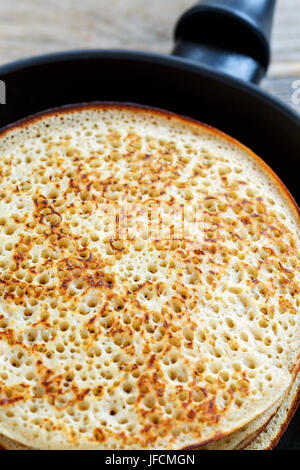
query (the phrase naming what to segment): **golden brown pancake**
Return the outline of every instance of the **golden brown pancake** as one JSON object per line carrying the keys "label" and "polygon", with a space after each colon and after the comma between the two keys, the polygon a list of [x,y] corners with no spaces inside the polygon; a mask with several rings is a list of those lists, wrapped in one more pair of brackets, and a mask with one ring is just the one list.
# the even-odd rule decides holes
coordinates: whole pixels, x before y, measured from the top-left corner
{"label": "golden brown pancake", "polygon": [[258,435],[254,434],[253,436],[247,438],[238,445],[237,449],[242,450],[272,450],[277,444],[282,435],[285,431],[297,408],[300,396],[300,374],[298,374],[287,396],[272,419],[268,423]]}
{"label": "golden brown pancake", "polygon": [[5,436],[28,447],[44,449],[124,449],[168,449],[195,448],[226,436],[242,428],[275,406],[293,382],[299,358],[299,214],[289,194],[267,165],[243,145],[218,131],[196,122],[160,111],[128,106],[97,104],[49,112],[4,130],[0,138],[0,432]]}

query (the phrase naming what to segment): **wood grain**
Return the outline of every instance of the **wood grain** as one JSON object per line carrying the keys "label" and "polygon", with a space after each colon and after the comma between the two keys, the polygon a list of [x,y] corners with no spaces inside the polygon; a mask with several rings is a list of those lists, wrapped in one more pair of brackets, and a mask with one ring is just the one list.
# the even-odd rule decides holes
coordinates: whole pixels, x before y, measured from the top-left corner
{"label": "wood grain", "polygon": [[[167,53],[172,49],[172,40],[173,28],[176,20],[185,9],[195,4],[196,0],[46,0],[0,0],[0,63],[4,63],[24,57],[61,50],[88,48],[120,48],[144,50]],[[300,0],[278,0],[273,31],[273,51],[272,62],[267,78],[262,82],[263,87],[292,106],[292,83],[300,77]],[[300,105],[293,106],[300,111]]]}

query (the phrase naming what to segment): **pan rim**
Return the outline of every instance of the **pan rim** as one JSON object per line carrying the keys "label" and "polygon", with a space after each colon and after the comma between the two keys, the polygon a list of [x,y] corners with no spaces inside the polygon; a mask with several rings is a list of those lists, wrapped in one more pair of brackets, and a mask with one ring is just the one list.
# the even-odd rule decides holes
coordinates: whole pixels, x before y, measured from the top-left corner
{"label": "pan rim", "polygon": [[141,66],[143,64],[150,64],[172,68],[179,70],[201,75],[212,80],[222,83],[225,86],[233,88],[247,94],[253,99],[257,99],[264,102],[300,127],[300,114],[290,106],[268,92],[262,89],[257,85],[243,80],[212,68],[203,64],[194,62],[194,61],[176,56],[128,49],[86,49],[73,49],[43,54],[24,58],[0,65],[0,79],[4,79],[6,74],[21,72],[31,68],[66,62],[70,62],[74,60],[93,60],[98,59],[107,60],[139,62]]}

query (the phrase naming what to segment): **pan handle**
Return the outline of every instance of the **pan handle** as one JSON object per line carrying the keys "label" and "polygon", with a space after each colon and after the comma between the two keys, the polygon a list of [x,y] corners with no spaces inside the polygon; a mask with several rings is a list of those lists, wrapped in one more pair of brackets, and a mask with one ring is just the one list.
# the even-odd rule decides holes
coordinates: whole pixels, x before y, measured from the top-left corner
{"label": "pan handle", "polygon": [[177,23],[175,30],[175,47],[172,54],[192,61],[210,68],[252,83],[259,83],[267,71],[270,61],[270,41],[272,22],[276,0],[203,0],[184,13]]}

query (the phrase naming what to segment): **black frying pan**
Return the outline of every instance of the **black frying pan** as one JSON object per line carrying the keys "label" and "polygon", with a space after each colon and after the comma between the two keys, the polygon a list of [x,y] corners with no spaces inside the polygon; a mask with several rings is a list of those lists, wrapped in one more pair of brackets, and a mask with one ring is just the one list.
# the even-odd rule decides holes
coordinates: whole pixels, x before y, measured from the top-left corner
{"label": "black frying pan", "polygon": [[[85,50],[53,54],[23,60],[0,67],[0,79],[6,83],[6,104],[0,106],[0,128],[17,120],[46,109],[68,104],[95,101],[108,101],[131,102],[158,107],[191,117],[217,127],[247,145],[265,160],[278,174],[298,202],[300,198],[298,179],[300,148],[300,117],[286,106],[257,87],[267,70],[270,58],[269,43],[275,0],[207,0],[201,2],[182,16],[177,25],[175,32],[176,45],[172,55],[166,56],[147,53],[109,50]],[[300,449],[300,413],[294,419],[278,447],[282,449]]]}

